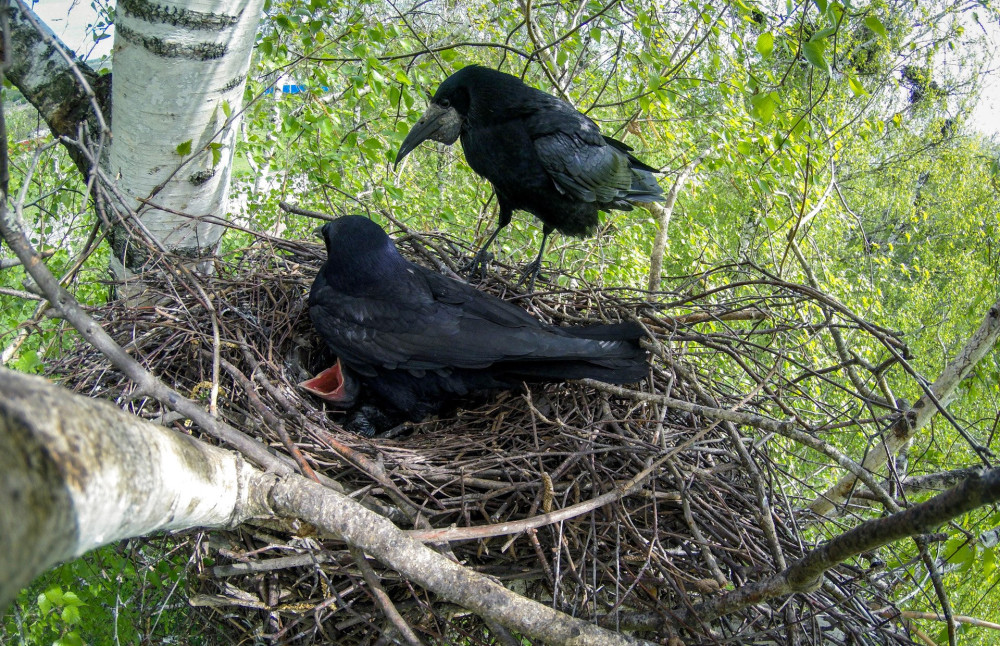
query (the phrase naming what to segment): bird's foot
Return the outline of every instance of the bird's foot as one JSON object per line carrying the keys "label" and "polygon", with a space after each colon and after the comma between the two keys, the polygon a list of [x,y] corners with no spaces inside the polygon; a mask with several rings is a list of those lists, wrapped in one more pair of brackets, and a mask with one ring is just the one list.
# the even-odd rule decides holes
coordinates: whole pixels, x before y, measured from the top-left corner
{"label": "bird's foot", "polygon": [[540,278],[544,282],[548,281],[546,277],[540,274],[541,265],[540,261],[537,259],[524,267],[521,273],[518,285],[522,285],[527,281],[528,285],[526,290],[530,293],[533,292],[536,279]]}
{"label": "bird's foot", "polygon": [[349,431],[368,438],[384,435],[405,423],[405,418],[397,412],[383,409],[371,404],[363,404],[348,412],[343,427]]}
{"label": "bird's foot", "polygon": [[467,274],[471,278],[477,274],[480,280],[485,279],[487,266],[494,258],[493,254],[482,248],[471,260],[460,268],[460,271]]}

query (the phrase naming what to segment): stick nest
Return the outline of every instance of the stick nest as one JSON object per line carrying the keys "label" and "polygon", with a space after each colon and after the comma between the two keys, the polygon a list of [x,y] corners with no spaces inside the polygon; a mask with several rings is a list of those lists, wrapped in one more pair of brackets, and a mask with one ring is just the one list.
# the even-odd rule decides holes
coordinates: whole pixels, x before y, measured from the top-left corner
{"label": "stick nest", "polygon": [[[555,384],[491,396],[485,403],[394,431],[389,438],[364,439],[341,428],[342,417],[295,385],[321,368],[325,354],[309,320],[305,297],[325,253],[320,245],[269,240],[229,253],[220,261],[216,277],[199,285],[175,271],[153,287],[160,294],[154,305],[130,308],[116,301],[93,313],[129,353],[176,390],[217,406],[219,416],[285,455],[296,449],[315,470],[341,482],[358,499],[388,512],[403,529],[443,528],[445,534],[505,522],[519,528],[515,533],[437,544],[466,567],[491,575],[515,591],[581,618],[662,643],[911,643],[904,628],[892,621],[891,582],[874,583],[864,559],[830,571],[821,589],[741,609],[707,625],[672,625],[672,609],[684,608],[779,571],[826,535],[796,511],[840,473],[833,471],[816,482],[795,481],[794,463],[809,458],[820,475],[831,461],[748,423],[725,422],[646,398],[580,383]],[[649,378],[630,389],[703,406],[799,423],[804,428],[876,433],[877,425],[841,370],[825,370],[820,358],[834,326],[856,338],[872,333],[809,290],[778,281],[749,266],[733,266],[677,284],[677,291],[651,294],[593,289],[574,279],[574,290],[541,285],[530,299],[518,294],[505,267],[478,286],[555,324],[639,319],[649,331],[653,366]],[[216,622],[232,626],[233,642],[373,644],[393,632],[342,541],[276,525],[190,535],[189,601]],[[373,562],[389,597],[418,634],[429,643],[504,644],[503,629],[491,630],[476,617],[433,596]],[[50,373],[75,391],[111,398],[137,415],[197,433],[158,402],[145,398],[98,353],[83,343]],[[439,269],[456,266],[459,247],[441,235],[404,235],[397,240],[404,256]],[[609,494],[612,501],[561,521],[535,527],[529,520]],[[819,401],[808,386],[844,383],[837,402]],[[269,413],[280,417],[286,436],[266,421]]]}

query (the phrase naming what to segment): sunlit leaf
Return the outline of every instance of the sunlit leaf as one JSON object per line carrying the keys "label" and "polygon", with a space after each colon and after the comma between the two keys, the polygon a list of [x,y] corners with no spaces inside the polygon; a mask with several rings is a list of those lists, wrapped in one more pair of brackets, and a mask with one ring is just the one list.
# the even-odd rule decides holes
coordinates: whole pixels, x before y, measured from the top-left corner
{"label": "sunlit leaf", "polygon": [[209,148],[211,152],[212,160],[212,164],[213,168],[217,166],[221,160],[223,144],[217,142],[209,143]]}
{"label": "sunlit leaf", "polygon": [[828,74],[830,73],[830,67],[824,56],[826,45],[826,40],[816,40],[803,43],[802,47],[804,56],[808,62],[818,69]]}
{"label": "sunlit leaf", "polygon": [[751,113],[757,120],[766,125],[772,120],[777,104],[778,95],[776,91],[767,93],[755,95],[750,97],[752,108]]}
{"label": "sunlit leaf", "polygon": [[769,57],[773,51],[774,45],[774,36],[769,32],[764,32],[757,37],[756,44],[756,49],[763,57]]}
{"label": "sunlit leaf", "polygon": [[857,97],[863,96],[868,94],[866,90],[862,84],[858,80],[852,76],[848,76],[848,80],[849,86],[853,94]]}
{"label": "sunlit leaf", "polygon": [[870,15],[865,18],[864,23],[871,31],[882,37],[887,37],[887,30],[880,20],[875,15]]}

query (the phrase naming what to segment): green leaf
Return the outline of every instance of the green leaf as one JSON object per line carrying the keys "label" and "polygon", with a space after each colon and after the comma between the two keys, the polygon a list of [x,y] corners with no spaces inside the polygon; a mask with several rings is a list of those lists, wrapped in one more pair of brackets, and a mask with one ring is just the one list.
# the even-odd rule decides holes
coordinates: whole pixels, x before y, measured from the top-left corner
{"label": "green leaf", "polygon": [[175,151],[178,155],[183,156],[189,155],[191,153],[193,140],[187,140],[176,147]]}
{"label": "green leaf", "polygon": [[225,116],[228,120],[231,116],[232,110],[230,105],[228,101],[222,101],[222,109]]}
{"label": "green leaf", "polygon": [[40,373],[44,364],[40,360],[36,351],[31,349],[22,352],[18,357],[14,364],[18,371],[31,374],[34,373]]}
{"label": "green leaf", "polygon": [[773,51],[774,43],[774,36],[769,32],[764,32],[757,37],[756,44],[756,50],[764,57],[769,57]]}
{"label": "green leaf", "polygon": [[755,95],[750,97],[752,108],[751,112],[753,117],[765,125],[770,123],[777,105],[778,92],[769,92],[769,93]]}
{"label": "green leaf", "polygon": [[64,608],[61,614],[62,620],[66,623],[72,625],[80,623],[81,617],[79,607],[75,605],[71,605]]}
{"label": "green leaf", "polygon": [[826,45],[825,39],[803,43],[803,53],[808,62],[818,69],[828,74],[830,73],[830,67],[824,56]]}
{"label": "green leaf", "polygon": [[43,594],[46,599],[54,605],[58,606],[62,606],[63,602],[63,596],[64,594],[61,587],[56,586],[45,591]]}
{"label": "green leaf", "polygon": [[838,28],[835,26],[831,26],[817,32],[812,35],[809,40],[812,41],[816,41],[823,40],[836,33]]}
{"label": "green leaf", "polygon": [[868,94],[866,90],[862,84],[856,79],[852,76],[848,76],[848,80],[849,86],[852,92],[856,97],[860,97]]}
{"label": "green leaf", "polygon": [[78,596],[77,594],[71,591],[66,591],[63,596],[63,603],[68,606],[77,606],[86,605]]}
{"label": "green leaf", "polygon": [[217,142],[209,143],[209,148],[211,152],[212,158],[212,163],[213,169],[221,161],[221,157],[223,145]]}
{"label": "green leaf", "polygon": [[53,642],[54,646],[83,646],[84,642],[78,631],[75,630],[70,632]]}
{"label": "green leaf", "polygon": [[885,27],[879,19],[873,15],[870,15],[865,18],[864,23],[871,31],[882,37],[887,37],[887,31]]}

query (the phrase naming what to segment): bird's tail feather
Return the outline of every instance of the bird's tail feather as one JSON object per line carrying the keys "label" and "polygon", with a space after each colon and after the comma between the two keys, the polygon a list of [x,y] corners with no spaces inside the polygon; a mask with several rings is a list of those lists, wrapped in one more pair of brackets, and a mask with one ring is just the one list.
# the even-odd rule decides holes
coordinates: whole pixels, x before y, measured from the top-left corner
{"label": "bird's tail feather", "polygon": [[641,326],[634,322],[623,322],[610,324],[595,324],[562,329],[579,338],[602,340],[638,341],[644,334]]}
{"label": "bird's tail feather", "polygon": [[630,383],[642,379],[648,372],[647,352],[640,347],[639,341],[644,335],[641,326],[633,322],[601,324],[561,329],[576,338],[600,342],[590,345],[587,350],[577,347],[571,358],[568,352],[564,359],[549,357],[543,361],[522,361],[505,363],[503,367],[505,373],[527,381],[556,381],[589,378],[612,383]]}
{"label": "bird's tail feather", "polygon": [[589,378],[610,383],[621,384],[639,381],[648,374],[648,366],[644,352],[636,351],[634,356],[630,358],[560,361],[538,362],[518,362],[504,365],[503,378],[521,380],[528,382],[556,382]]}
{"label": "bird's tail feather", "polygon": [[642,171],[633,170],[632,175],[632,183],[626,195],[627,200],[638,202],[657,202],[665,200],[662,188],[656,181],[652,174]]}

